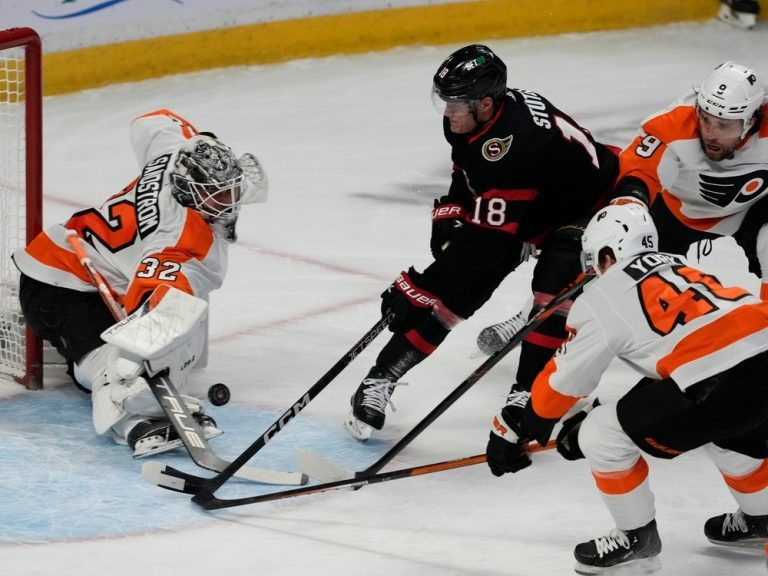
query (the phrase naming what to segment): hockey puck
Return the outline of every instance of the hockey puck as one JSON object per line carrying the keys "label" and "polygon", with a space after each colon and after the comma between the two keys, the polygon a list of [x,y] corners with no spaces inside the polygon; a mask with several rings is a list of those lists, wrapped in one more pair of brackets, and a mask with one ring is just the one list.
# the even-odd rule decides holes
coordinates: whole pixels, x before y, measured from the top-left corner
{"label": "hockey puck", "polygon": [[208,400],[215,406],[221,406],[226,404],[229,402],[231,395],[229,388],[223,383],[218,383],[211,386],[208,391]]}

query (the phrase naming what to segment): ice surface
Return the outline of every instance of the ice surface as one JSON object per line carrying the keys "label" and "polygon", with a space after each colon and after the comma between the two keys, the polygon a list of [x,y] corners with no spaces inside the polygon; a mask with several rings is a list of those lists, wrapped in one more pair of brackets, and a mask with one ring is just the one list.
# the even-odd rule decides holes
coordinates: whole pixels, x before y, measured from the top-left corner
{"label": "ice surface", "polygon": [[[213,382],[227,382],[234,396],[230,405],[210,410],[227,433],[211,443],[223,457],[234,458],[303,393],[378,319],[379,294],[401,269],[429,264],[430,201],[446,189],[450,170],[449,150],[428,96],[433,72],[454,46],[402,48],[379,54],[300,61],[277,66],[226,69],[108,88],[45,100],[45,222],[52,223],[123,188],[138,172],[128,143],[128,124],[135,115],[167,106],[216,134],[239,151],[253,150],[264,163],[272,185],[269,203],[244,208],[225,286],[213,295],[209,365],[193,377],[201,393]],[[520,474],[495,479],[484,465],[276,503],[205,513],[183,496],[145,484],[128,450],[92,433],[87,399],[54,374],[42,392],[24,392],[14,385],[0,385],[0,471],[0,568],[10,576],[247,575],[529,575],[572,574],[574,544],[607,533],[612,526],[584,462],[567,463],[551,452],[536,455],[534,465]],[[540,91],[605,141],[625,146],[644,117],[666,105],[726,58],[752,65],[765,75],[768,38],[762,26],[749,33],[712,22],[633,31],[489,42],[510,67],[510,85]],[[508,278],[483,310],[457,328],[433,357],[410,372],[394,399],[398,408],[379,437],[364,447],[346,437],[341,427],[350,396],[387,338],[379,338],[253,460],[253,465],[290,470],[297,451],[310,447],[346,467],[361,470],[378,458],[480,364],[471,354],[478,330],[515,312],[527,298],[531,267],[528,263]],[[708,576],[766,574],[764,557],[711,546],[702,535],[706,518],[736,508],[714,466],[696,452],[671,462],[649,459],[663,545],[663,574]],[[501,403],[515,373],[516,356],[512,353],[397,457],[388,470],[483,453],[491,415]],[[601,396],[617,396],[633,376],[616,365],[601,388]],[[734,278],[755,283],[739,270],[744,263],[724,241],[716,250]],[[223,489],[243,495],[267,490],[239,482]],[[160,458],[203,475],[182,454]]]}

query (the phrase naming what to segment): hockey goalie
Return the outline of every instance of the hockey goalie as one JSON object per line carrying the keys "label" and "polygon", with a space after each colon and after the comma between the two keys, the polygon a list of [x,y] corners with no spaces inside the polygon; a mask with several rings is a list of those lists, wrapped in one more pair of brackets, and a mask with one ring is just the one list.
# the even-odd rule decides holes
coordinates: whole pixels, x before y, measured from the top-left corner
{"label": "hockey goalie", "polygon": [[[236,225],[241,205],[267,200],[267,178],[254,154],[237,155],[211,133],[200,133],[189,121],[165,108],[138,117],[131,124],[131,138],[141,174],[120,192],[99,205],[74,213],[66,222],[47,228],[25,248],[12,255],[20,273],[20,303],[28,324],[41,337],[49,341],[67,361],[70,375],[79,388],[92,394],[93,424],[98,435],[110,433],[118,444],[129,444],[136,458],[181,446],[181,441],[149,387],[146,379],[165,370],[207,438],[221,434],[215,422],[205,414],[201,400],[187,394],[189,373],[199,360],[204,346],[208,295],[222,285],[226,273],[229,244],[236,240]],[[89,263],[103,276],[127,318],[117,323],[67,239],[75,234]]]}

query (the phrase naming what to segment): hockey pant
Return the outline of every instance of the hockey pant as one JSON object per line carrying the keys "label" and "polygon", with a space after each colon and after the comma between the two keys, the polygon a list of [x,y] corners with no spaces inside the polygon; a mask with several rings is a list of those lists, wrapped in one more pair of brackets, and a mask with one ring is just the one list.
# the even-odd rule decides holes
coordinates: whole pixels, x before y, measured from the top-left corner
{"label": "hockey pant", "polygon": [[[631,530],[645,525],[655,518],[654,496],[649,484],[647,463],[638,447],[620,425],[615,405],[602,405],[595,408],[583,422],[579,431],[579,444],[591,467],[594,480],[604,502],[619,529]],[[768,460],[755,458],[719,447],[710,443],[703,446],[703,451],[717,466],[740,509],[748,515],[768,515]]]}
{"label": "hockey pant", "polygon": [[668,459],[703,446],[720,470],[739,505],[748,514],[768,514],[768,445],[765,440],[768,429],[768,393],[759,376],[768,370],[768,352],[764,352],[687,388],[684,393],[671,379],[656,381],[645,377],[614,406],[597,407],[586,419],[579,432],[579,445],[592,466],[596,483],[619,528],[630,529],[645,525],[653,518],[653,498],[647,483],[648,468],[640,450],[653,456]]}
{"label": "hockey pant", "polygon": [[468,318],[488,301],[498,286],[519,264],[523,245],[508,234],[495,231],[486,231],[476,226],[464,230],[419,277],[420,287],[439,297],[438,303],[423,314],[413,316],[415,321],[398,334],[393,335],[377,357],[376,364],[369,373],[369,377],[398,379],[437,349],[457,322]]}
{"label": "hockey pant", "polygon": [[[569,225],[561,227],[549,236],[542,245],[533,273],[532,283],[533,303],[529,318],[548,306],[551,301],[581,273],[581,236],[589,219],[585,218]],[[565,326],[567,315],[577,294],[559,306],[556,312],[543,321],[536,329],[527,335],[521,344],[521,351],[516,379],[518,388],[530,390],[535,378],[567,337]]]}
{"label": "hockey pant", "polygon": [[21,274],[19,296],[21,308],[27,323],[38,336],[52,344],[68,363],[68,373],[79,388],[84,389],[75,381],[72,366],[88,353],[105,343],[99,336],[103,331],[114,324],[115,320],[97,292],[83,292],[46,284]]}

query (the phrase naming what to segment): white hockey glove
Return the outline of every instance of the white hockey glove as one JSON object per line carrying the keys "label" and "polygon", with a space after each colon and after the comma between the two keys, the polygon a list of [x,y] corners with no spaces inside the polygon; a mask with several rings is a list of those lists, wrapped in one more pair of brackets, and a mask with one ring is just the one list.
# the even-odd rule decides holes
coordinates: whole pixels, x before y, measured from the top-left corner
{"label": "white hockey glove", "polygon": [[241,204],[260,203],[266,202],[268,197],[268,178],[259,160],[252,153],[246,153],[238,158],[238,163],[243,171],[247,185],[241,201]]}

